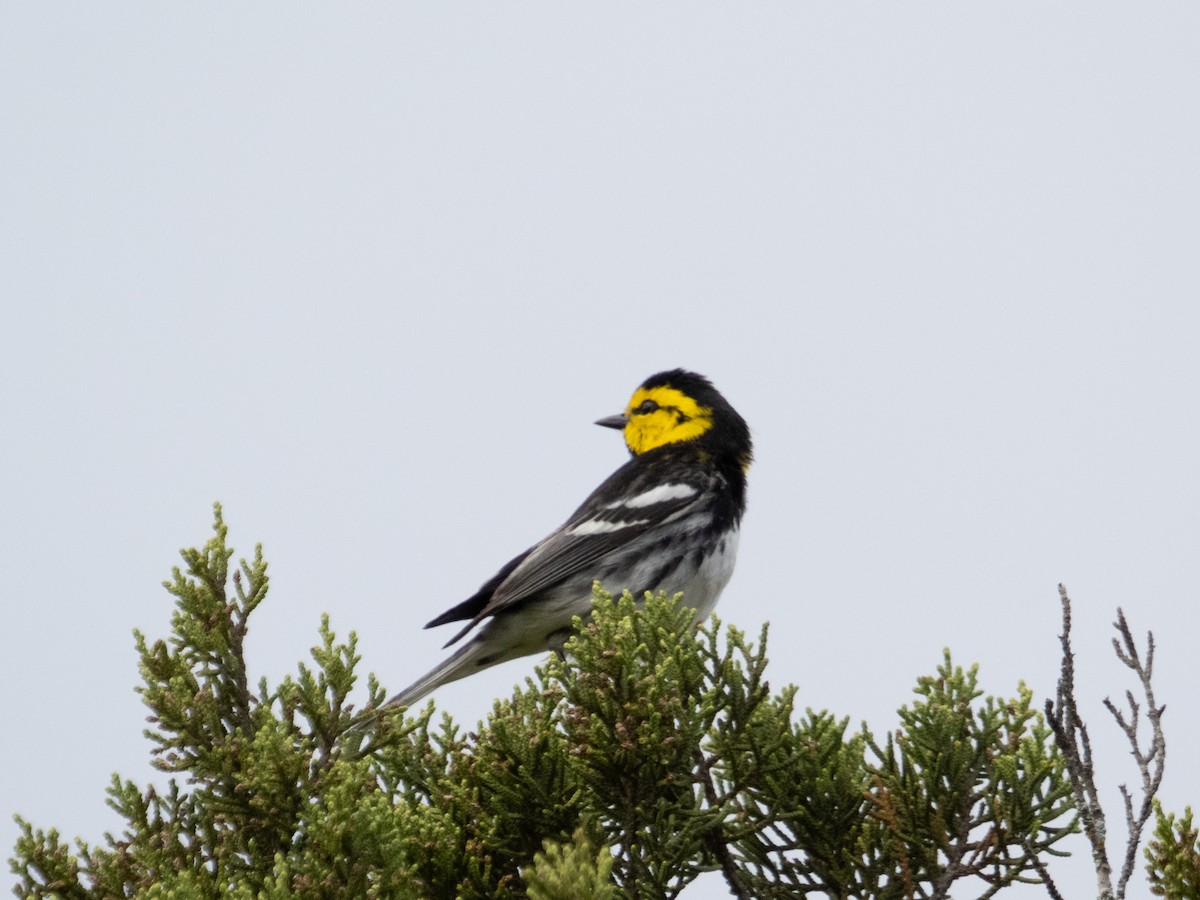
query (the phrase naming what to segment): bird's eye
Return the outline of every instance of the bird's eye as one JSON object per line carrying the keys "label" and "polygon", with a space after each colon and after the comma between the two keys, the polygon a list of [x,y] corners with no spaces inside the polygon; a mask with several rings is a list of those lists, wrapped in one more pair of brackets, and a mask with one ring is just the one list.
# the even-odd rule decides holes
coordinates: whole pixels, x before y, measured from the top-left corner
{"label": "bird's eye", "polygon": [[651,413],[659,409],[658,403],[651,399],[647,399],[640,404],[635,411],[636,414],[646,414]]}

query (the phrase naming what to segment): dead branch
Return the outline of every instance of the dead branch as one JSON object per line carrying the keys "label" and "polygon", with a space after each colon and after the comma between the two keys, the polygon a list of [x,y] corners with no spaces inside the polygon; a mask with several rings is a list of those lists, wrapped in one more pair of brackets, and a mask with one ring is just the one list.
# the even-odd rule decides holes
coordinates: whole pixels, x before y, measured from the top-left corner
{"label": "dead branch", "polygon": [[1128,836],[1125,855],[1117,888],[1117,897],[1124,897],[1126,887],[1134,869],[1137,851],[1143,829],[1153,812],[1153,802],[1162,780],[1165,761],[1165,741],[1160,720],[1166,707],[1156,705],[1151,682],[1155,644],[1152,632],[1147,632],[1147,649],[1144,665],[1122,609],[1118,609],[1118,618],[1114,625],[1121,637],[1112,641],[1117,658],[1133,671],[1141,685],[1146,705],[1146,718],[1150,724],[1150,745],[1144,752],[1138,739],[1140,707],[1131,691],[1126,691],[1126,699],[1130,712],[1128,720],[1108,698],[1103,702],[1129,741],[1134,759],[1141,777],[1141,803],[1135,815],[1132,795],[1125,784],[1119,785],[1125,809]]}
{"label": "dead branch", "polygon": [[1090,742],[1086,726],[1077,711],[1074,678],[1074,657],[1070,641],[1071,617],[1070,599],[1064,585],[1060,584],[1059,591],[1062,608],[1063,629],[1060,638],[1062,649],[1062,663],[1057,692],[1057,703],[1046,700],[1046,716],[1058,746],[1063,754],[1084,833],[1089,842],[1097,875],[1099,900],[1115,900],[1106,848],[1106,823],[1095,782]]}
{"label": "dead branch", "polygon": [[1113,646],[1118,659],[1135,674],[1142,688],[1150,730],[1150,744],[1144,751],[1137,735],[1141,722],[1141,706],[1131,691],[1126,691],[1127,715],[1106,697],[1104,704],[1128,739],[1141,779],[1141,801],[1135,813],[1133,797],[1125,784],[1119,785],[1125,809],[1128,834],[1120,876],[1114,890],[1106,845],[1106,821],[1098,796],[1087,728],[1078,713],[1075,691],[1073,653],[1070,642],[1071,615],[1070,599],[1064,586],[1059,585],[1063,616],[1063,630],[1060,638],[1063,655],[1056,702],[1046,700],[1046,715],[1057,745],[1063,754],[1083,829],[1090,845],[1097,874],[1099,900],[1123,900],[1134,867],[1143,828],[1153,812],[1153,801],[1161,783],[1165,758],[1165,741],[1161,726],[1161,717],[1166,707],[1156,705],[1151,683],[1155,645],[1152,633],[1148,633],[1144,664],[1122,610],[1118,609],[1117,629],[1118,637],[1113,639]]}

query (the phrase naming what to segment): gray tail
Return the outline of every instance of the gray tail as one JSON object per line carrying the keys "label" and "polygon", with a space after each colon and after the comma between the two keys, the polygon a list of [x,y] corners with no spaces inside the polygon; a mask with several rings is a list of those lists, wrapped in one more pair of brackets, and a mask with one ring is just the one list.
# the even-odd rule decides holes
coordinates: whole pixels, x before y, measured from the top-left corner
{"label": "gray tail", "polygon": [[445,660],[412,684],[388,700],[382,708],[398,706],[411,707],[439,687],[447,683],[460,679],[496,661],[481,662],[481,657],[485,656],[487,648],[480,640],[476,639],[466,644]]}

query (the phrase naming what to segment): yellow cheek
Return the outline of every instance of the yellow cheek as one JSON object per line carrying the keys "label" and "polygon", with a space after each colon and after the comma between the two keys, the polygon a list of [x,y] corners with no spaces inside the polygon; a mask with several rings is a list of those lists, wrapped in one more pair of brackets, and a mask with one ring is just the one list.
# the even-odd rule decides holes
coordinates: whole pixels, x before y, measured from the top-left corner
{"label": "yellow cheek", "polygon": [[624,429],[625,440],[630,450],[636,454],[641,454],[666,444],[687,441],[699,437],[711,427],[711,420],[708,416],[688,419],[680,423],[676,414],[666,410],[660,410],[652,413],[633,415]]}
{"label": "yellow cheek", "polygon": [[[712,426],[712,410],[697,403],[693,398],[674,388],[664,386],[648,388],[638,388],[626,409],[627,424],[623,432],[627,445],[634,454],[644,453],[666,444],[692,440],[700,436]],[[638,413],[634,411],[647,400],[651,400],[663,408],[649,413]]]}
{"label": "yellow cheek", "polygon": [[666,442],[666,435],[670,427],[667,415],[662,411],[653,413],[635,415],[630,418],[624,432],[626,442],[630,450],[636,454],[641,454]]}

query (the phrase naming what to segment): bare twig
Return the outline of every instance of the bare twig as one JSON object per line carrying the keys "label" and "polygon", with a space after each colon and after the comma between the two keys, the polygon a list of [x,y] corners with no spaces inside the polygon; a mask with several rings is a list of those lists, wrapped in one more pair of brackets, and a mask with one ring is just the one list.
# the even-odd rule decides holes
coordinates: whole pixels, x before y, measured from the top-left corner
{"label": "bare twig", "polygon": [[1078,713],[1075,695],[1073,654],[1070,642],[1071,617],[1069,596],[1064,586],[1058,585],[1063,612],[1062,650],[1063,658],[1056,703],[1048,700],[1046,704],[1046,717],[1064,758],[1084,832],[1090,843],[1098,880],[1098,900],[1123,900],[1134,866],[1142,831],[1153,811],[1153,801],[1161,783],[1165,757],[1165,741],[1161,726],[1161,717],[1166,707],[1156,705],[1151,684],[1155,644],[1152,632],[1148,634],[1146,658],[1143,662],[1122,610],[1118,609],[1118,620],[1114,625],[1120,638],[1113,638],[1113,647],[1119,660],[1136,674],[1145,697],[1146,715],[1151,731],[1149,747],[1143,752],[1138,739],[1141,708],[1131,691],[1127,691],[1128,717],[1106,697],[1104,704],[1128,739],[1142,780],[1140,803],[1135,813],[1132,795],[1125,785],[1119,786],[1125,809],[1128,834],[1120,876],[1114,890],[1106,846],[1106,820],[1098,798],[1088,731]]}
{"label": "bare twig", "polygon": [[1063,615],[1063,630],[1060,636],[1063,655],[1056,702],[1046,700],[1046,717],[1064,758],[1084,832],[1090,844],[1098,881],[1098,900],[1115,900],[1106,848],[1106,821],[1095,784],[1090,742],[1086,727],[1078,713],[1074,685],[1074,658],[1070,641],[1071,617],[1070,600],[1065,586],[1060,584],[1059,591]]}
{"label": "bare twig", "polygon": [[1136,674],[1141,685],[1146,704],[1146,717],[1150,724],[1150,745],[1146,751],[1142,751],[1138,738],[1140,708],[1131,691],[1125,693],[1130,712],[1128,721],[1108,698],[1103,702],[1131,743],[1131,751],[1141,776],[1141,803],[1135,815],[1132,795],[1124,783],[1119,787],[1125,807],[1128,837],[1125,855],[1117,888],[1117,897],[1124,897],[1126,887],[1132,874],[1143,828],[1153,812],[1153,800],[1159,788],[1163,776],[1165,760],[1165,742],[1160,719],[1166,707],[1156,705],[1151,683],[1155,645],[1153,633],[1148,631],[1146,659],[1144,665],[1122,610],[1118,608],[1118,620],[1114,624],[1121,638],[1112,641],[1118,659]]}

